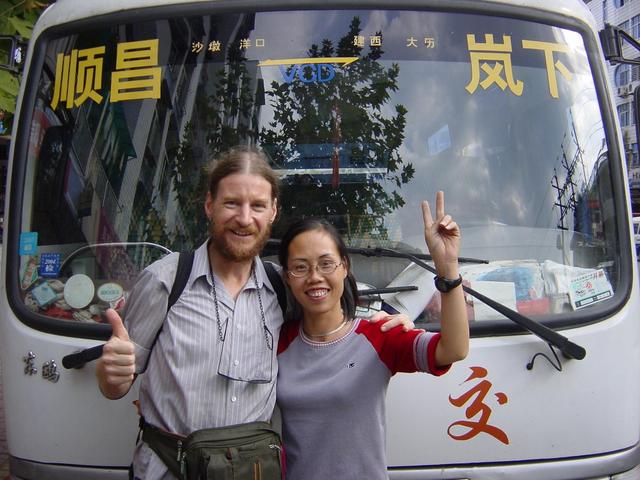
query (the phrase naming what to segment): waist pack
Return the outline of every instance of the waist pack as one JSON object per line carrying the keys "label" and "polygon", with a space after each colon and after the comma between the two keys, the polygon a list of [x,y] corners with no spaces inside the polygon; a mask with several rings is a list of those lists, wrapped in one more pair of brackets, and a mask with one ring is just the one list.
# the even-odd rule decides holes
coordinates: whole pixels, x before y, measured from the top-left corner
{"label": "waist pack", "polygon": [[268,422],[257,422],[218,428],[198,430],[185,437],[166,432],[144,421],[141,416],[142,438],[160,458],[174,475],[181,480],[282,480],[282,447],[279,435]]}

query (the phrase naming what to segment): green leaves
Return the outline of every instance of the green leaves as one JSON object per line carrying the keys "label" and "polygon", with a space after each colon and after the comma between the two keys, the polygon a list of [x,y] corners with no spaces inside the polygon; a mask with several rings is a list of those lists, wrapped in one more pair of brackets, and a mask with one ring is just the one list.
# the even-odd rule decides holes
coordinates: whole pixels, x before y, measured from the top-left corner
{"label": "green leaves", "polygon": [[25,39],[30,39],[33,28],[33,23],[32,21],[17,17],[8,17],[6,20],[10,27],[15,32]]}
{"label": "green leaves", "polygon": [[[40,2],[36,0],[0,0],[0,35],[20,36],[25,41],[31,38],[33,27],[39,15],[49,3]],[[0,110],[11,113],[15,112],[16,98],[18,94],[20,78],[18,74],[15,74],[5,70],[0,70]]]}
{"label": "green leaves", "polygon": [[30,38],[34,24],[46,4],[37,1],[21,0],[0,0],[0,35],[19,35],[26,39]]}
{"label": "green leaves", "polygon": [[7,112],[14,113],[15,109],[16,97],[19,90],[19,83],[17,77],[9,72],[4,70],[0,70],[0,109]]}

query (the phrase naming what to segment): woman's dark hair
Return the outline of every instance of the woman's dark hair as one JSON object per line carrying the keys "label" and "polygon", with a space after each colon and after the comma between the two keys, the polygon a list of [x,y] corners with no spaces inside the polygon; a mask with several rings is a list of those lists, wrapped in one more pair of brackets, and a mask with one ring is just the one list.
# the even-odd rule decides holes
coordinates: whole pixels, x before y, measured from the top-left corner
{"label": "woman's dark hair", "polygon": [[[354,318],[356,308],[358,301],[358,294],[356,281],[351,271],[351,262],[346,245],[342,237],[334,226],[326,220],[319,218],[303,218],[292,223],[283,236],[281,242],[279,252],[279,262],[286,274],[289,255],[289,246],[293,239],[299,235],[308,231],[319,230],[328,234],[333,240],[336,246],[342,261],[346,263],[347,275],[344,280],[344,287],[341,299],[341,306],[346,317],[350,319]],[[292,312],[294,318],[301,318],[302,313],[301,308],[297,301],[289,294],[289,299]]]}

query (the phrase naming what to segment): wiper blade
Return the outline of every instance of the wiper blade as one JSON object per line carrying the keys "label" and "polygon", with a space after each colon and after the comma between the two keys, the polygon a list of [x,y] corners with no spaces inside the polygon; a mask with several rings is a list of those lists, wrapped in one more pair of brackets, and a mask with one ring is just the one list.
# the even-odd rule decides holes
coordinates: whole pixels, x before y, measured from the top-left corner
{"label": "wiper blade", "polygon": [[408,286],[399,286],[393,287],[377,288],[358,290],[359,296],[367,296],[385,294],[402,292],[407,291],[413,291],[418,290],[418,287],[414,285]]}
{"label": "wiper blade", "polygon": [[[500,313],[514,322],[525,328],[550,344],[556,347],[567,357],[579,360],[583,359],[586,355],[586,351],[583,347],[576,344],[554,330],[519,313],[463,284],[464,291],[476,298]],[[416,255],[409,253],[396,251],[391,249],[378,247],[374,248],[348,248],[349,253],[354,253],[366,256],[407,258],[417,265],[436,275],[436,269],[424,262],[420,257],[431,259],[429,255]],[[485,261],[473,259],[467,259],[467,261],[474,261],[477,263],[489,263]]]}
{"label": "wiper blade", "polygon": [[[347,249],[349,253],[359,254],[364,256],[391,257],[411,259],[415,258],[429,261],[433,259],[430,254],[411,254],[390,249],[378,247],[371,248],[349,247]],[[458,257],[458,263],[489,264],[488,260],[469,257]]]}
{"label": "wiper blade", "polygon": [[[393,257],[410,259],[413,258],[417,258],[428,261],[432,260],[431,255],[418,253],[413,254],[409,254],[390,249],[386,249],[378,247],[347,247],[347,251],[350,253],[362,255],[362,256]],[[271,253],[277,253],[281,241],[278,239],[269,239],[263,251]],[[458,263],[489,264],[489,260],[469,257],[458,257]],[[413,257],[410,258],[406,255],[410,255]]]}
{"label": "wiper blade", "polygon": [[[566,337],[553,330],[548,327],[533,320],[480,293],[468,286],[462,284],[463,290],[516,323],[522,326],[550,344],[558,348],[565,356],[579,360],[583,359],[586,355],[586,350],[582,347],[572,342]],[[399,252],[388,249],[378,248],[380,256],[385,256],[388,254],[395,256],[404,256],[423,268],[429,271],[435,275],[437,270],[412,254]]]}

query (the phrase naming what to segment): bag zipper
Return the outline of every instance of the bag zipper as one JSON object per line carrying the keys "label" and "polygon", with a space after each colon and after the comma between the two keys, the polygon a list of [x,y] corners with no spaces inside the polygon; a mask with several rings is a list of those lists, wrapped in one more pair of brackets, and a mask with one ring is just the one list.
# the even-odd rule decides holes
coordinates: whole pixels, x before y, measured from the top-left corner
{"label": "bag zipper", "polygon": [[177,456],[176,460],[178,461],[180,469],[180,474],[182,478],[184,478],[186,474],[186,452],[183,452],[182,448],[183,444],[182,440],[178,440],[177,443]]}

